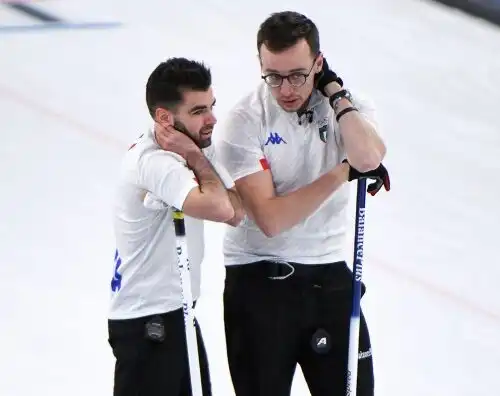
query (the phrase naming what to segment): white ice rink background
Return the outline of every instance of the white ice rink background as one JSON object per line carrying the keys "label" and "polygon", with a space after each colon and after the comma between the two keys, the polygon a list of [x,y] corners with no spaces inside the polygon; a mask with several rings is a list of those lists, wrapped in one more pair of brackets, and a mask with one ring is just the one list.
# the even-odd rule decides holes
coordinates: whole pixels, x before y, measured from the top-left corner
{"label": "white ice rink background", "polygon": [[[229,107],[260,80],[255,44],[257,26],[270,12],[291,9],[306,13],[317,22],[326,59],[350,87],[369,96],[377,106],[382,132],[389,148],[385,163],[391,173],[392,191],[367,198],[364,280],[369,288],[361,303],[371,329],[378,396],[463,396],[500,395],[499,195],[500,165],[500,30],[486,23],[429,3],[417,0],[297,1],[270,1],[232,2],[220,0],[190,1],[49,1],[36,2],[38,6],[70,23],[120,23],[99,29],[42,29],[39,21],[0,5],[0,167],[1,171],[0,276],[0,396],[50,395],[55,396],[111,395],[113,358],[107,342],[106,311],[113,264],[114,242],[111,226],[111,200],[121,157],[129,143],[151,125],[144,99],[144,83],[155,65],[169,56],[185,56],[203,60],[212,67],[219,119],[223,119]],[[210,357],[214,395],[233,395],[226,359],[222,315],[223,269],[221,247],[224,226],[207,222],[207,256],[203,264],[202,296],[197,309]],[[309,394],[299,371],[293,386],[293,396]],[[352,244],[346,245],[346,260],[352,262]],[[6,26],[39,26],[14,30]]]}

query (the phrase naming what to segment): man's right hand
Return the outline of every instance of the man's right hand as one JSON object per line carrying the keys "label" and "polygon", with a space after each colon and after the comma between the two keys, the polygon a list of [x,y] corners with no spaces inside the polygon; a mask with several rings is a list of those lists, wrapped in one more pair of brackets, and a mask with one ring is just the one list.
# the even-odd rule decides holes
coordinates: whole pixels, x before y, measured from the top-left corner
{"label": "man's right hand", "polygon": [[314,80],[316,88],[325,96],[328,97],[332,95],[336,92],[342,89],[343,85],[343,81],[334,71],[330,69],[325,57],[323,57],[323,66],[321,71],[314,76]]}
{"label": "man's right hand", "polygon": [[162,149],[175,153],[183,157],[187,162],[187,159],[190,154],[201,152],[201,151],[194,141],[187,135],[177,130],[172,126],[165,126],[155,123],[155,136],[156,140]]}

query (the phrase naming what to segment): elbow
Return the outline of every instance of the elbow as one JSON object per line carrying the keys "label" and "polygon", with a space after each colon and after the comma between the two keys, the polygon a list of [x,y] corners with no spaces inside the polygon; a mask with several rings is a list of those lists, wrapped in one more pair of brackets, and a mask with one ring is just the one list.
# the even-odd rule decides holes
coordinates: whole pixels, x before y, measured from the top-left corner
{"label": "elbow", "polygon": [[386,153],[386,147],[382,139],[378,135],[372,124],[368,124],[368,129],[370,129],[374,137],[365,143],[357,147],[357,149],[349,150],[348,155],[348,161],[355,169],[362,173],[371,171],[377,169],[385,157]]}
{"label": "elbow", "polygon": [[270,229],[272,230],[267,230],[263,231],[264,235],[268,238],[272,238],[278,235],[279,233],[280,232]]}
{"label": "elbow", "polygon": [[276,237],[280,232],[277,225],[274,221],[264,214],[257,215],[251,212],[247,212],[249,217],[263,234],[268,238]]}
{"label": "elbow", "polygon": [[247,211],[246,213],[248,216],[263,234],[268,238],[272,238],[277,236],[282,233],[285,229],[282,223],[278,222],[275,216],[274,216],[269,211],[260,210],[256,213],[255,211]]}
{"label": "elbow", "polygon": [[275,237],[281,233],[281,230],[275,222],[271,221],[264,221],[262,222],[257,224],[259,228],[266,237],[271,238]]}
{"label": "elbow", "polygon": [[237,219],[238,223],[242,221],[246,214],[244,209],[242,208],[238,208],[240,209],[235,210],[235,218]]}
{"label": "elbow", "polygon": [[246,215],[246,214],[243,208],[238,208],[240,209],[235,210],[235,214],[233,220],[234,226],[236,226],[240,224],[243,220]]}
{"label": "elbow", "polygon": [[234,209],[234,216],[226,223],[228,224],[235,227],[239,225],[245,216],[245,214],[244,210],[240,209],[236,209],[235,211]]}
{"label": "elbow", "polygon": [[235,217],[235,212],[231,203],[228,199],[221,199],[217,205],[213,208],[212,217],[212,221],[225,223],[229,221]]}
{"label": "elbow", "polygon": [[386,150],[384,145],[380,148],[373,149],[367,152],[362,153],[354,158],[348,158],[349,164],[358,171],[363,173],[368,172],[374,170],[379,167],[382,161],[385,156]]}
{"label": "elbow", "polygon": [[380,165],[381,161],[375,158],[367,158],[365,157],[361,159],[356,161],[349,161],[353,168],[362,173],[365,173],[374,170]]}

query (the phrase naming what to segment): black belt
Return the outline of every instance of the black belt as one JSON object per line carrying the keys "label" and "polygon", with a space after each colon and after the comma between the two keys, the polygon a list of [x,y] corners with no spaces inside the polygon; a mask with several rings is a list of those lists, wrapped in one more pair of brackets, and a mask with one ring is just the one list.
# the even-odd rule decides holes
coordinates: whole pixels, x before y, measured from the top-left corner
{"label": "black belt", "polygon": [[291,262],[266,260],[257,262],[239,265],[230,265],[226,266],[226,273],[228,277],[247,278],[266,278],[275,280],[296,279],[310,280],[311,281],[334,277],[339,274],[346,274],[347,265],[345,261],[322,264],[306,264]]}

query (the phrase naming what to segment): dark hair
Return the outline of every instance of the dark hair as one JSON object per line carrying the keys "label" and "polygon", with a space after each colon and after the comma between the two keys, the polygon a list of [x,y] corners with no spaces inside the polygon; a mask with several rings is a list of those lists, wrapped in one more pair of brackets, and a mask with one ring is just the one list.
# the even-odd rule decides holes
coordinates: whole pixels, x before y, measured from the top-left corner
{"label": "dark hair", "polygon": [[260,26],[257,35],[257,48],[260,55],[261,44],[265,44],[268,49],[272,52],[281,52],[295,45],[299,40],[304,39],[307,41],[313,55],[319,54],[320,49],[319,32],[314,22],[302,14],[291,11],[284,11],[271,14]]}
{"label": "dark hair", "polygon": [[158,65],[149,77],[146,86],[146,102],[150,113],[153,118],[155,112],[158,107],[173,109],[182,102],[184,91],[207,91],[211,85],[211,74],[210,69],[200,62],[180,57],[174,57],[166,60]]}

